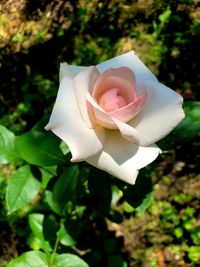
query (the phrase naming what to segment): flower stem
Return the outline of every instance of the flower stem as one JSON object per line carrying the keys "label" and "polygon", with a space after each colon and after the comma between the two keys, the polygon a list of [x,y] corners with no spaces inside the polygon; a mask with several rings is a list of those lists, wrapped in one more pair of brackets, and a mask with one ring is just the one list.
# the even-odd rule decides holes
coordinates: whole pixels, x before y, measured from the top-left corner
{"label": "flower stem", "polygon": [[59,241],[59,237],[57,236],[54,247],[50,260],[49,265],[51,266],[53,262],[56,255],[56,252],[58,247]]}

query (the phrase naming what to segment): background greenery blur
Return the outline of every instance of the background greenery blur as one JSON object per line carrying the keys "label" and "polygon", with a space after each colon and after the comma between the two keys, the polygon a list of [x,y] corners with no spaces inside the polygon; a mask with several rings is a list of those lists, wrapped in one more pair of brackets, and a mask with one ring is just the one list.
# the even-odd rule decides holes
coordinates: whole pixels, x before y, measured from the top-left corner
{"label": "background greenery blur", "polygon": [[[45,115],[49,115],[57,93],[59,63],[65,61],[71,64],[84,65],[93,65],[115,56],[134,49],[143,62],[157,75],[160,81],[182,94],[186,101],[199,101],[200,73],[200,2],[196,0],[139,0],[135,1],[119,0],[100,1],[96,0],[59,1],[43,0],[1,0],[0,5],[0,79],[1,83],[0,98],[0,123],[10,129],[16,134],[20,134],[30,129]],[[76,251],[92,266],[124,267],[129,266],[157,267],[200,266],[200,205],[199,201],[200,193],[200,183],[199,170],[200,150],[199,135],[184,144],[174,145],[174,149],[169,150],[162,154],[155,164],[156,168],[151,174],[153,185],[153,197],[150,205],[143,215],[120,198],[120,192],[113,189],[112,198],[112,217],[102,213],[91,234],[91,239],[97,240],[98,233],[102,235],[103,240],[96,245],[89,241],[90,246],[86,251],[84,246]],[[12,165],[2,165],[0,171],[1,191],[0,232],[0,266],[4,266],[7,262],[28,249],[32,243],[26,240],[27,235],[31,231],[25,217],[29,210],[6,217],[6,211],[4,205],[4,196],[5,186],[16,166]],[[200,116],[200,111],[196,111],[196,115]]]}

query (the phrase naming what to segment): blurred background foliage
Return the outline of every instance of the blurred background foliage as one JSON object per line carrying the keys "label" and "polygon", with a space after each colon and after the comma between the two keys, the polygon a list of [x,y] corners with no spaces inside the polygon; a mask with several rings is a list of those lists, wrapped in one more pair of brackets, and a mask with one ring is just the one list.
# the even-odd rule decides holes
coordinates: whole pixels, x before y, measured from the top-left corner
{"label": "blurred background foliage", "polygon": [[[200,73],[200,4],[198,0],[136,0],[111,0],[107,1],[89,0],[66,1],[62,0],[1,0],[0,5],[0,78],[1,82],[0,99],[0,123],[17,134],[21,134],[30,129],[45,115],[49,115],[57,93],[59,64],[64,61],[78,65],[93,65],[115,56],[134,49],[143,62],[157,75],[160,81],[182,94],[186,101],[199,101]],[[89,176],[87,185],[82,180],[82,195],[78,197],[73,215],[67,222],[72,237],[62,239],[62,226],[59,231],[63,246],[73,246],[73,250],[87,261],[91,267],[104,266],[113,267],[140,266],[145,267],[184,266],[182,267],[200,266],[200,223],[199,210],[200,185],[199,168],[200,153],[199,134],[192,139],[177,145],[163,153],[156,162],[154,171],[148,171],[151,177],[153,190],[152,200],[144,214],[142,209],[136,210],[130,201],[125,201],[120,190],[120,183],[112,187],[112,191],[106,190],[111,178],[97,171]],[[37,212],[45,209],[40,202],[41,192],[32,204],[7,218],[4,203],[5,187],[16,167],[19,163],[1,166],[0,173],[1,210],[0,215],[0,266],[30,248],[48,248],[49,244],[40,244],[46,239],[35,230],[33,221],[38,219]],[[58,229],[57,218],[59,212],[57,207],[51,207],[55,212],[46,211],[46,224]],[[88,167],[80,165],[82,176],[87,177]],[[88,189],[91,194],[91,199],[96,205],[89,204],[87,197]],[[124,190],[128,200],[134,191]],[[194,116],[197,124],[200,111],[196,110]],[[48,227],[45,227],[46,235],[49,239]],[[189,120],[188,131],[193,127]],[[30,211],[34,211],[33,215],[26,216]],[[100,191],[95,189],[98,182]],[[78,228],[81,236],[76,236]],[[96,179],[95,185],[92,178]],[[39,220],[45,219],[39,216]],[[61,246],[61,250],[66,250]]]}

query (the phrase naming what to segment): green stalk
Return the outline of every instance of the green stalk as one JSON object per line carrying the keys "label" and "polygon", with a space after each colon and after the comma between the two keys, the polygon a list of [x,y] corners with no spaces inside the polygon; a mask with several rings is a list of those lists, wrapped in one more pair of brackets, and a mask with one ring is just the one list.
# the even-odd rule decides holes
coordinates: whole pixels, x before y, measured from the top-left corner
{"label": "green stalk", "polygon": [[55,258],[57,249],[58,247],[59,242],[59,238],[58,235],[54,246],[54,247],[50,260],[49,265],[51,266]]}

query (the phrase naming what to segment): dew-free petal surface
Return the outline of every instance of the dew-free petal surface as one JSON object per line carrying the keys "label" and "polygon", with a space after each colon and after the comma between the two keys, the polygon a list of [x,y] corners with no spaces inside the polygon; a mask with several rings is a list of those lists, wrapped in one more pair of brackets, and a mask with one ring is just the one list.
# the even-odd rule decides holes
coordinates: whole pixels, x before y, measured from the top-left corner
{"label": "dew-free petal surface", "polygon": [[94,85],[97,79],[100,74],[99,73],[95,67],[88,67],[88,68],[81,72],[76,75],[74,79],[75,87],[74,85],[77,102],[81,113],[82,118],[89,128],[93,128],[96,124],[91,105],[90,105],[86,99],[86,96],[88,92],[90,92]]}
{"label": "dew-free petal surface", "polygon": [[136,83],[142,81],[149,80],[153,81],[157,81],[157,79],[155,76],[144,64],[137,56],[134,51],[130,51],[130,52],[124,54],[113,58],[101,63],[96,66],[100,73],[102,73],[109,68],[113,68],[126,67],[130,68],[134,73],[136,79]]}
{"label": "dew-free petal surface", "polygon": [[182,107],[183,100],[181,96],[174,91],[162,84],[158,82],[149,82],[144,84],[147,91],[148,96],[145,104],[143,108],[139,114],[128,123],[137,130],[140,134],[140,145],[144,146],[148,146],[148,145],[156,142],[166,136],[184,117],[184,113]]}
{"label": "dew-free petal surface", "polygon": [[98,123],[103,127],[110,129],[114,129],[119,130],[122,136],[129,141],[138,143],[139,141],[139,135],[138,131],[134,129],[134,128],[127,124],[112,117],[101,108],[94,100],[88,92],[87,97],[88,102],[92,105],[94,114]]}
{"label": "dew-free petal surface", "polygon": [[81,161],[98,153],[103,147],[104,134],[104,130],[100,127],[96,127],[95,129],[89,129],[82,119],[75,94],[74,83],[73,79],[71,79],[65,76],[62,80],[59,89],[56,101],[49,122],[45,128],[52,131],[66,143],[67,143],[69,147],[72,154],[72,161]]}
{"label": "dew-free petal surface", "polygon": [[69,65],[65,62],[60,64],[59,75],[59,82],[61,82],[64,77],[73,78],[74,76],[74,75]]}
{"label": "dew-free petal surface", "polygon": [[117,131],[113,130],[107,130],[106,135],[104,149],[103,151],[88,159],[86,161],[90,164],[109,173],[118,178],[130,184],[134,184],[138,173],[138,170],[142,168],[150,163],[155,160],[159,153],[160,153],[160,149],[154,144],[148,147],[142,147],[128,141],[121,137],[121,136]]}

